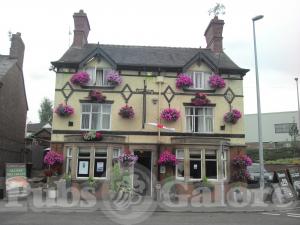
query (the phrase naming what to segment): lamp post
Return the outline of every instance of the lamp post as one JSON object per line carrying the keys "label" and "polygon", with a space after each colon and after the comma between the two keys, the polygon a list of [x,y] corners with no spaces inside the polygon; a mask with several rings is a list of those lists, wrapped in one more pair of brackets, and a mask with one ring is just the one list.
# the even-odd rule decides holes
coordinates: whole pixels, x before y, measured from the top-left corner
{"label": "lamp post", "polygon": [[297,77],[295,78],[297,90],[297,94],[298,108],[298,126],[297,127],[299,131],[300,123],[300,109],[299,98],[298,83],[298,78]]}
{"label": "lamp post", "polygon": [[263,151],[262,134],[261,115],[260,93],[259,80],[258,72],[257,57],[256,42],[255,25],[255,21],[259,20],[263,18],[263,15],[260,15],[253,18],[252,17],[253,29],[254,51],[255,61],[256,84],[257,100],[257,104],[258,124],[258,130],[259,148],[259,152],[260,172],[260,188],[262,196],[261,197],[263,198],[260,199],[263,199],[264,182],[264,166]]}

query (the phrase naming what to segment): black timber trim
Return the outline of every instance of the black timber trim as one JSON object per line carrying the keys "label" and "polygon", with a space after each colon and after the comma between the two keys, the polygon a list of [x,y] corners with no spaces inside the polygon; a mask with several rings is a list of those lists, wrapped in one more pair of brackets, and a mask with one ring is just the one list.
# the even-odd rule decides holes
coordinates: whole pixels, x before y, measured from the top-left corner
{"label": "black timber trim", "polygon": [[206,57],[205,56],[205,55],[200,52],[198,53],[193,57],[192,58],[192,59],[183,66],[183,71],[187,71],[190,66],[191,66],[199,60],[207,64],[208,66],[211,70],[216,72],[217,70],[217,66],[211,61]]}
{"label": "black timber trim", "polygon": [[[194,90],[196,91],[186,93],[184,92],[178,92],[173,95],[194,96],[196,92],[200,92],[199,91],[203,93],[207,93],[208,96],[224,96],[224,94],[209,93],[204,90],[202,91],[198,90]],[[122,92],[122,90],[120,91],[107,90],[103,90],[102,93],[112,93],[121,94]],[[88,92],[91,90],[89,89],[73,89],[75,93],[76,92]],[[135,91],[132,91],[132,94],[143,94]],[[148,95],[158,95],[158,92],[154,92],[150,94]],[[235,95],[235,97],[245,97],[242,95]],[[55,91],[62,91],[62,89],[55,89]],[[98,87],[97,89],[99,89]]]}
{"label": "black timber trim", "polygon": [[87,86],[81,85],[80,84],[81,88],[86,89],[113,89],[116,87],[114,86]]}
{"label": "black timber trim", "polygon": [[[181,137],[179,136],[186,137],[213,137],[232,138],[245,138],[245,134],[232,134],[212,133],[196,133],[176,132],[162,132],[161,130],[160,135],[163,136],[174,136]],[[104,134],[123,135],[138,135],[153,136],[157,136],[159,132],[141,131],[100,131]],[[52,133],[55,134],[80,134],[82,133],[86,131],[74,130],[53,130]]]}
{"label": "black timber trim", "polygon": [[194,92],[192,93],[200,92],[209,93],[213,93],[217,90],[215,89],[196,89],[184,88],[183,90],[186,92]]}
{"label": "black timber trim", "polygon": [[104,102],[100,102],[94,101],[88,99],[86,100],[79,100],[80,103],[91,103],[106,104],[112,104],[115,102],[112,100],[105,100]]}
{"label": "black timber trim", "polygon": [[216,107],[216,104],[212,103],[205,105],[201,106],[197,106],[191,103],[183,103],[184,106],[201,107]]}

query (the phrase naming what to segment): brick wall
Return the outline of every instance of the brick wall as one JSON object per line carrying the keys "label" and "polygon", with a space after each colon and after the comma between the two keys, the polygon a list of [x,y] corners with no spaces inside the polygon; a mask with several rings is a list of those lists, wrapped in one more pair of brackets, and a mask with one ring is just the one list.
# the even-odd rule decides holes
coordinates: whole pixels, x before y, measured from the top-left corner
{"label": "brick wall", "polygon": [[21,69],[16,65],[7,72],[7,75],[2,79],[3,85],[0,89],[0,176],[4,176],[4,171],[3,169],[6,162],[20,162],[22,157],[21,152],[25,146],[24,138],[25,134],[26,119],[27,111],[27,104],[25,95],[25,91],[23,83],[23,79]]}

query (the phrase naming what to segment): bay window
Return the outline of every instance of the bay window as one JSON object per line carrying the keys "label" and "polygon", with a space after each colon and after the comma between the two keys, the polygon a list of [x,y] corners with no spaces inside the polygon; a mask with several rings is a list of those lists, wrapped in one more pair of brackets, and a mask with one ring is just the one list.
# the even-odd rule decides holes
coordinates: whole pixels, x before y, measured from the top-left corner
{"label": "bay window", "polygon": [[95,150],[94,165],[94,177],[101,178],[106,178],[107,174],[106,175],[107,159],[107,150],[105,149],[100,149],[96,148]]}
{"label": "bay window", "polygon": [[90,149],[88,148],[79,148],[78,152],[77,167],[77,177],[82,178],[87,178],[91,176],[90,171]]}
{"label": "bay window", "polygon": [[185,109],[186,123],[186,130],[187,132],[200,133],[212,133],[213,131],[213,108],[211,107],[186,107]]}
{"label": "bay window", "polygon": [[217,159],[216,150],[205,150],[205,175],[207,179],[217,179]]}
{"label": "bay window", "polygon": [[111,121],[111,105],[109,104],[88,103],[87,103],[83,103],[82,105],[81,103],[81,129],[84,130],[108,130],[110,129]]}
{"label": "bay window", "polygon": [[190,179],[195,180],[200,180],[202,176],[201,175],[201,166],[202,168],[201,161],[202,157],[201,156],[201,151],[194,150],[196,151],[190,150]]}

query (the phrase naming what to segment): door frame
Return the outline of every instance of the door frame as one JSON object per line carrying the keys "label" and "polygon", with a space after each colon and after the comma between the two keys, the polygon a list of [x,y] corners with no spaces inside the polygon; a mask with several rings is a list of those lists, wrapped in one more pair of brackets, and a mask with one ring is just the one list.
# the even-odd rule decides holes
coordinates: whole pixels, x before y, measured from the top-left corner
{"label": "door frame", "polygon": [[[145,151],[150,152],[151,155],[150,160],[151,167],[150,170],[150,197],[154,196],[153,195],[153,172],[152,174],[153,170],[153,150],[151,149],[144,149],[146,150],[140,149],[134,149],[133,152],[140,151]],[[133,184],[134,180],[135,179],[132,179],[132,185],[135,185]],[[133,167],[133,176],[134,174],[134,165]]]}

